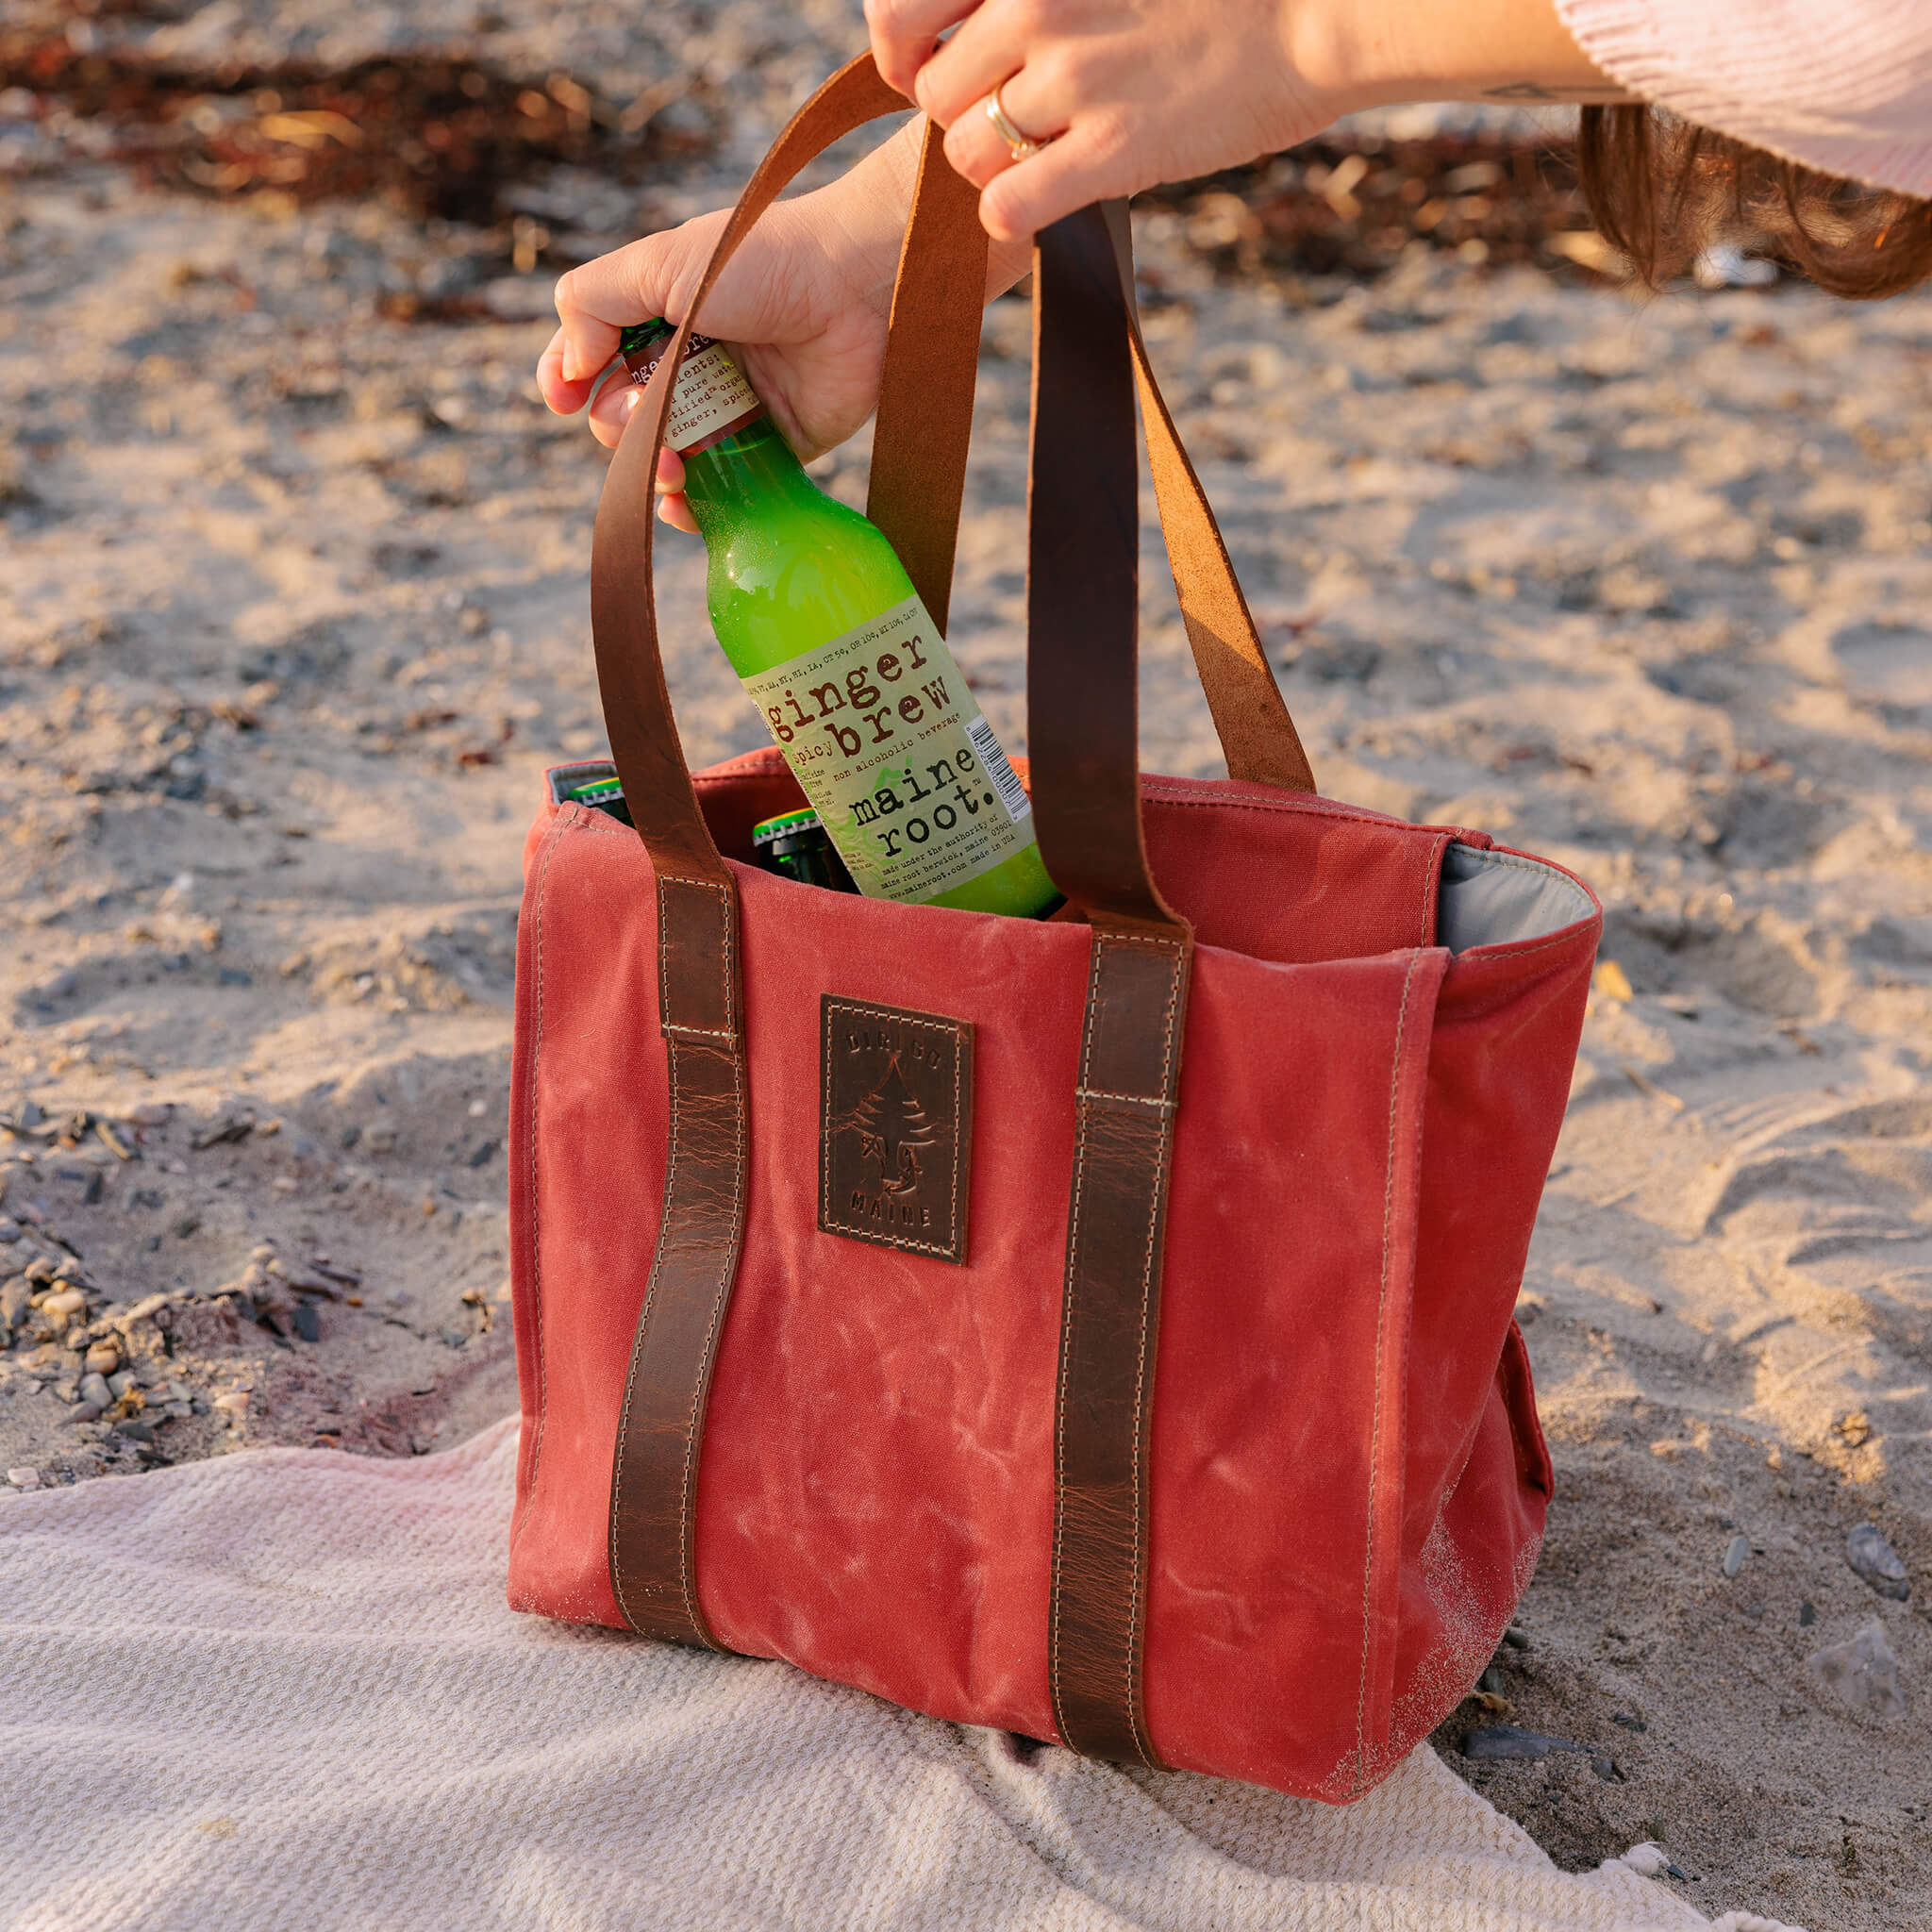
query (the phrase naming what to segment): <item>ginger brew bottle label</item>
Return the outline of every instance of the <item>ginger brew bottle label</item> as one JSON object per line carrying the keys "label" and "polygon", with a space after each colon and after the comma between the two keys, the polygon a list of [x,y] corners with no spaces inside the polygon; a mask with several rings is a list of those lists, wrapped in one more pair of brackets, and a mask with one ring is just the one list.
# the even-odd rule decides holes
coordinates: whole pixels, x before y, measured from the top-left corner
{"label": "ginger brew bottle label", "polygon": [[741,679],[862,893],[904,900],[928,900],[997,865],[1032,842],[1030,802],[920,599],[914,596],[842,635],[771,670]]}

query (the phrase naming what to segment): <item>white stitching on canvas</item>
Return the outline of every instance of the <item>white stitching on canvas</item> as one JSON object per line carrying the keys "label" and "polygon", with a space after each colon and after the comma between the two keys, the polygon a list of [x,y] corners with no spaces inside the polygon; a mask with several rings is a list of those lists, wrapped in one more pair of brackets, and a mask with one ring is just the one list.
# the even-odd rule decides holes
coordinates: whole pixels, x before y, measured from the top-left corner
{"label": "white stitching on canvas", "polygon": [[[1133,1428],[1135,1468],[1141,1468],[1146,1411],[1151,1280],[1156,1250],[1155,1239],[1170,1154],[1174,1034],[1185,949],[1172,938],[1095,932],[1077,1093],[1085,1100],[1096,1091],[1089,1087],[1096,1003],[1091,994],[1109,943],[1156,945],[1171,953],[1169,997],[1165,1019],[1161,1090],[1169,1098],[1158,1105],[1157,1153],[1147,1230],[1144,1238]],[[1056,1723],[1066,1738],[1058,1669],[1064,1514],[1062,1490],[1057,1476],[1064,1462],[1064,1424],[1071,1324],[1064,1309],[1056,1408],[1056,1517],[1049,1637],[1049,1689]],[[1145,1584],[1130,1596],[1127,1641],[1124,1666],[1126,1708],[1137,1749],[1149,1769],[1158,1766],[1136,1693],[1139,1680]],[[1074,1263],[1077,1257],[1087,1142],[1088,1108],[1080,1107],[1063,1296],[1071,1300],[1074,1285]],[[1134,1484],[1133,1550],[1136,1578],[1144,1573],[1146,1515],[1141,1482]]]}
{"label": "white stitching on canvas", "polygon": [[[739,1224],[728,1245],[713,1291],[711,1316],[701,1356],[686,1427],[685,1458],[680,1491],[680,1585],[688,1620],[693,1628],[708,1634],[708,1624],[701,1618],[694,1598],[691,1557],[694,1540],[695,1493],[700,1406],[708,1382],[728,1289],[735,1273],[741,1226],[746,1116],[743,1055],[734,1049],[730,1055],[733,1080],[734,1124],[733,1199],[738,1205]],[[721,886],[722,933],[721,953],[726,1013],[735,1014],[739,1010],[735,981],[737,968],[733,945],[735,923],[732,889]]]}
{"label": "white stitching on canvas", "polygon": [[537,1424],[531,1458],[529,1488],[521,1515],[511,1533],[512,1552],[527,1524],[535,1497],[547,1413],[547,1363],[542,1342],[542,1306],[540,1241],[538,1238],[537,1137],[537,1103],[543,1011],[543,913],[550,860],[569,821],[560,815],[555,819],[543,844],[535,894],[535,965],[536,980],[527,1130],[530,1214],[531,1291],[538,1380]]}
{"label": "white stitching on canvas", "polygon": [[[1159,1764],[1145,1730],[1141,1699],[1135,1694],[1139,1684],[1142,1614],[1149,1583],[1145,1575],[1143,1485],[1137,1477],[1144,1465],[1144,1400],[1149,1363],[1149,1335],[1151,1279],[1156,1255],[1156,1241],[1172,1143],[1170,1117],[1164,1113],[1158,1129],[1158,1147],[1143,1257],[1141,1302],[1141,1323],[1138,1355],[1133,1440],[1137,1478],[1133,1485],[1135,1571],[1137,1587],[1132,1591],[1125,1672],[1127,1707],[1138,1748],[1150,1769]],[[1184,954],[1179,944],[1173,944],[1161,1082],[1163,1094],[1170,1092],[1174,1061],[1174,1027]]]}
{"label": "white stitching on canvas", "polygon": [[1445,832],[1435,842],[1430,862],[1422,869],[1421,905],[1415,944],[1424,948],[1435,943],[1435,922],[1430,915],[1432,903],[1447,846],[1451,841]]}
{"label": "white stitching on canvas", "polygon": [[1366,1697],[1373,1628],[1373,1574],[1374,1557],[1374,1513],[1381,1444],[1380,1411],[1382,1382],[1383,1324],[1389,1286],[1390,1252],[1393,1208],[1394,1149],[1403,1045],[1410,987],[1420,954],[1411,950],[1402,988],[1394,1038],[1390,1097],[1381,1273],[1378,1289],[1372,1404],[1374,1412],[1366,1510],[1361,1674],[1358,1685],[1355,1788],[1359,1790],[1365,1772]]}
{"label": "white stitching on canvas", "polygon": [[1123,1104],[1158,1113],[1172,1113],[1178,1103],[1170,1099],[1091,1089],[1083,1085],[1076,1088],[1076,1095],[1080,1098],[1099,1102]]}
{"label": "white stitching on canvas", "polygon": [[[1074,1260],[1078,1251],[1087,1140],[1087,1108],[1076,1107],[1076,1130],[1068,1241],[1063,1275],[1063,1302],[1055,1420],[1055,1534],[1052,1564],[1048,1643],[1049,1690],[1054,1718],[1064,1743],[1068,1731],[1063,1711],[1058,1665],[1062,1565],[1065,1523],[1064,1488],[1059,1476],[1064,1467],[1064,1424],[1074,1285]],[[1095,1009],[1092,989],[1103,941],[1097,931],[1091,941],[1088,996],[1085,1005],[1079,1084],[1085,1086],[1089,1079]]]}

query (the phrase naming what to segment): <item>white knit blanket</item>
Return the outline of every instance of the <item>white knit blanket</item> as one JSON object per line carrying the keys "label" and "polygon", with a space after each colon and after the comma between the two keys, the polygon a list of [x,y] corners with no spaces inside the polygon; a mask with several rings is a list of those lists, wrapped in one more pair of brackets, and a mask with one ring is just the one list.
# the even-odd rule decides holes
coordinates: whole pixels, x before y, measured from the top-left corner
{"label": "white knit blanket", "polygon": [[[1624,1862],[1568,1875],[1424,1748],[1358,1805],[1336,1809],[1191,1774],[1130,1775],[1051,1749],[1024,1758],[1004,1737],[915,1716],[777,1664],[714,1657],[510,1614],[501,1588],[516,1435],[508,1422],[454,1452],[408,1462],[273,1450],[0,1501],[0,1923],[19,1932],[438,1932],[776,1928],[1331,1928],[1375,1932],[1704,1926],[1707,1922]],[[1718,1923],[1742,1932],[1773,1923],[1734,1914]]]}

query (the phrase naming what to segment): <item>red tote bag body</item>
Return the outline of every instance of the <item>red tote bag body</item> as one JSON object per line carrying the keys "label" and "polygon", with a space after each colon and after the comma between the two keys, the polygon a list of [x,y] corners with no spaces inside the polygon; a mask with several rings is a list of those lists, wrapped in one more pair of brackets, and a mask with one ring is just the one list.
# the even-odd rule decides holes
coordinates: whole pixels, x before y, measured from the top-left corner
{"label": "red tote bag body", "polygon": [[[1033,791],[1044,857],[1081,917],[1032,923],[828,893],[752,868],[749,826],[800,798],[775,751],[683,776],[648,611],[648,478],[664,398],[646,396],[607,485],[593,601],[613,748],[640,828],[574,802],[546,804],[526,847],[512,1105],[512,1268],[524,1424],[508,1584],[515,1607],[776,1658],[933,1715],[1338,1801],[1365,1791],[1456,1704],[1485,1665],[1533,1569],[1551,1482],[1512,1304],[1565,1101],[1601,916],[1587,889],[1559,869],[1457,828],[1418,826],[1318,798],[1133,330],[1112,227],[1092,216],[1060,260],[1042,238],[1034,458]],[[1235,776],[1219,782],[1133,774],[1131,525],[1097,539],[1041,449],[1056,422],[1109,423],[1113,508],[1131,500],[1131,381],[1137,377],[1195,652]],[[941,615],[970,398],[970,341],[935,337],[932,264],[972,245],[971,209],[930,152],[900,281],[872,501]],[[882,1025],[929,1058],[921,1096],[944,1119],[892,1244],[825,1222],[838,1063]],[[774,176],[886,100],[865,61],[830,82],[774,149]],[[1106,395],[1059,407],[1058,360],[1099,337],[1081,302],[1123,304]],[[1101,546],[1072,613],[1041,569]],[[966,377],[937,402],[902,379],[913,352]],[[737,232],[777,189],[760,171]]]}

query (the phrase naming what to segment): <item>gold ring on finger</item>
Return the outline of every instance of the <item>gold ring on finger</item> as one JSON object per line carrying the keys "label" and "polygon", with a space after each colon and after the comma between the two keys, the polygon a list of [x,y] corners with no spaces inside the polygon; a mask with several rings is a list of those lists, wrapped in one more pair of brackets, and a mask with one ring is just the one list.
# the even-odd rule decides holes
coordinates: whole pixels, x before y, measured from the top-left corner
{"label": "gold ring on finger", "polygon": [[1005,109],[1001,100],[1002,82],[986,99],[985,111],[1001,140],[1007,144],[1010,158],[1017,163],[1039,153],[1042,143],[1023,133],[1012,121]]}

